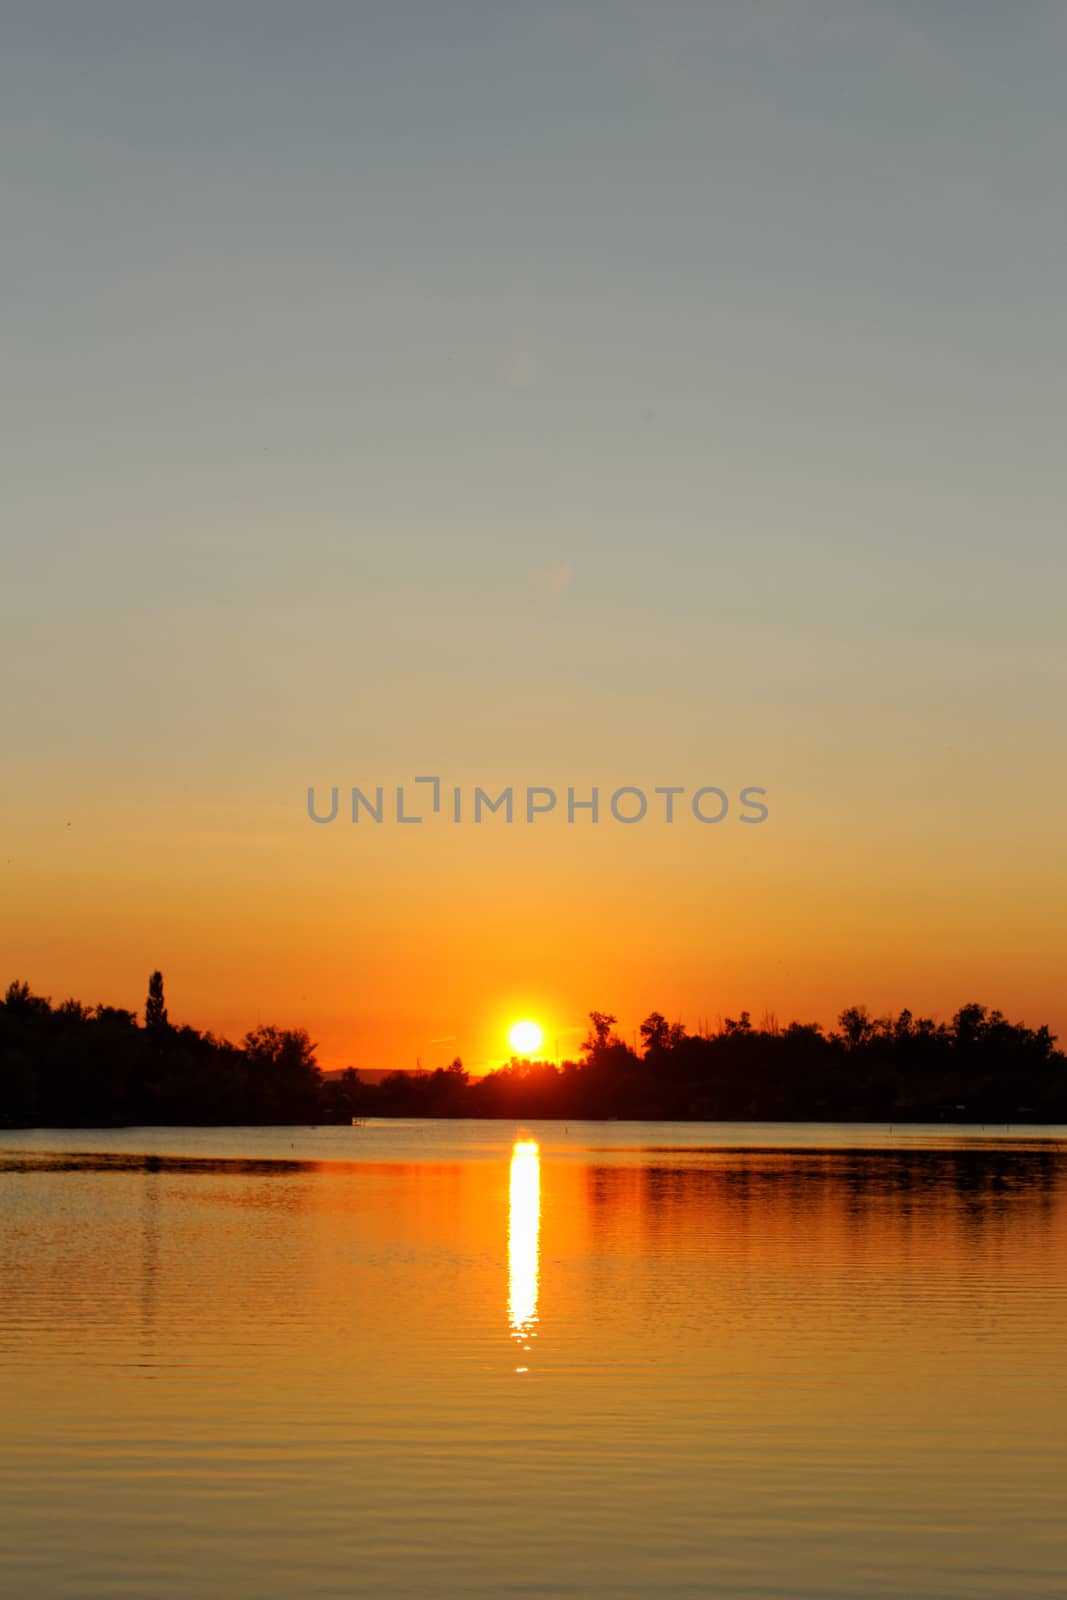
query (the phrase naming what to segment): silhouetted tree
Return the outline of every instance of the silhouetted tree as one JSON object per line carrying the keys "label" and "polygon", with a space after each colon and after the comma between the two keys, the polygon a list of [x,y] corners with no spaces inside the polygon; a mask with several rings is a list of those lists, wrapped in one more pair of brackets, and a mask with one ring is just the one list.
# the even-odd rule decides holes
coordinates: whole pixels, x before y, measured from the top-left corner
{"label": "silhouetted tree", "polygon": [[847,1008],[839,1014],[838,1023],[843,1037],[848,1048],[855,1049],[867,1042],[874,1030],[874,1025],[865,1006],[856,1006]]}
{"label": "silhouetted tree", "polygon": [[168,1015],[164,998],[163,975],[157,970],[150,975],[145,1011],[145,1028],[151,1030],[162,1030],[168,1028]]}
{"label": "silhouetted tree", "polygon": [[669,1025],[661,1012],[654,1011],[640,1024],[639,1032],[644,1044],[646,1055],[666,1048],[669,1036]]}
{"label": "silhouetted tree", "polygon": [[144,1027],[124,1008],[66,1000],[57,1006],[16,980],[0,999],[0,1125],[95,1126],[122,1123],[280,1123],[350,1120],[353,1115],[467,1116],[516,1118],[587,1117],[926,1120],[966,1117],[978,1121],[1067,1121],[1067,1062],[1048,1027],[1030,1028],[973,1002],[961,1008],[947,1025],[903,1011],[875,1019],[860,1005],[843,1010],[833,1034],[810,1022],[753,1026],[748,1012],[726,1019],[717,1034],[692,1036],[654,1011],[641,1024],[642,1058],[617,1036],[612,1014],[592,1011],[582,1060],[561,1063],[515,1059],[502,1069],[472,1080],[458,1058],[432,1072],[394,1073],[378,1084],[364,1083],[352,1067],[324,1082],[307,1032],[267,1025],[248,1032],[240,1048],[209,1033],[167,1023],[161,982],[154,973]]}
{"label": "silhouetted tree", "polygon": [[284,1123],[317,1120],[321,1079],[314,1052],[315,1047],[305,1029],[280,1029],[269,1025],[259,1027],[247,1033],[243,1041],[244,1056],[248,1066],[253,1105],[257,1106],[263,1121]]}
{"label": "silhouetted tree", "polygon": [[647,1058],[676,1048],[686,1036],[686,1028],[679,1022],[669,1024],[661,1012],[654,1011],[640,1024],[639,1032],[644,1044],[644,1051]]}
{"label": "silhouetted tree", "polygon": [[614,1015],[594,1010],[588,1013],[590,1028],[582,1046],[583,1052],[592,1055],[604,1050],[613,1039],[612,1030],[618,1021]]}

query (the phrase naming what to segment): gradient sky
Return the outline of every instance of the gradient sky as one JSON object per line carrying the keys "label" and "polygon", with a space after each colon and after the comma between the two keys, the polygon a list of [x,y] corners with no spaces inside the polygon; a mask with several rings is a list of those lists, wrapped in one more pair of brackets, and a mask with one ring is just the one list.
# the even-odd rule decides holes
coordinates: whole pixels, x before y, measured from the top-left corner
{"label": "gradient sky", "polygon": [[[506,1022],[531,1013],[571,1050],[591,1005],[617,1012],[627,1033],[653,1005],[692,1024],[743,1008],[829,1022],[846,1003],[947,1014],[972,997],[1065,1032],[1064,402],[1067,397],[1067,6],[1062,4],[602,3],[57,3],[8,0],[0,17],[2,626],[5,726],[0,972],[49,993],[141,1007],[150,969],[163,967],[172,1018],[238,1035],[258,1021],[308,1025],[325,1065],[487,1064],[504,1054]],[[763,784],[773,809],[766,826],[314,828],[305,818],[306,785],[389,785],[435,771],[451,784]]]}

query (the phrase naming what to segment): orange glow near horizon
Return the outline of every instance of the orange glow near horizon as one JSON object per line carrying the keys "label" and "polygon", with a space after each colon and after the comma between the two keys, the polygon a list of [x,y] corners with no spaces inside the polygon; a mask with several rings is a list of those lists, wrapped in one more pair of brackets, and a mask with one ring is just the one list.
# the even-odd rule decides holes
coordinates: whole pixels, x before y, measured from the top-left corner
{"label": "orange glow near horizon", "polygon": [[[33,811],[10,800],[12,853],[5,880],[9,917],[0,941],[0,981],[25,980],[40,994],[143,1010],[149,972],[163,970],[170,1018],[236,1040],[259,1023],[308,1028],[324,1069],[441,1067],[457,1056],[473,1074],[503,1065],[515,1020],[537,1019],[552,1059],[577,1055],[591,1008],[613,1012],[627,1041],[650,1010],[684,1022],[691,1032],[741,1010],[830,1026],[848,1004],[946,1018],[972,999],[1067,1036],[1059,974],[1067,952],[1061,914],[1065,868],[1034,836],[997,855],[977,813],[949,829],[905,808],[888,818],[853,777],[846,807],[833,831],[810,799],[794,796],[782,775],[767,827],[725,834],[687,824],[608,829],[549,819],[524,831],[491,818],[483,827],[314,828],[295,804],[277,814],[258,810],[253,791],[228,797],[203,821],[204,794],[189,778],[169,797],[146,782],[136,801],[101,789],[88,766],[71,776],[79,799],[44,781]],[[825,783],[845,781],[830,761]]]}

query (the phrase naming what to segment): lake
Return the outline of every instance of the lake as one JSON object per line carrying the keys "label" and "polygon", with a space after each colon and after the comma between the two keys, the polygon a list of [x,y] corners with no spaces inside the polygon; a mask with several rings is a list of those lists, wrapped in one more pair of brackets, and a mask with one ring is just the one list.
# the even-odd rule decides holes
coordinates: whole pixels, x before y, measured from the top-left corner
{"label": "lake", "polygon": [[1018,1600],[1067,1594],[1067,1141],[1064,1130],[730,1125],[375,1122],[362,1127],[0,1132],[0,1355],[4,1373],[0,1470],[0,1593],[14,1597],[265,1600],[317,1597],[781,1597]]}

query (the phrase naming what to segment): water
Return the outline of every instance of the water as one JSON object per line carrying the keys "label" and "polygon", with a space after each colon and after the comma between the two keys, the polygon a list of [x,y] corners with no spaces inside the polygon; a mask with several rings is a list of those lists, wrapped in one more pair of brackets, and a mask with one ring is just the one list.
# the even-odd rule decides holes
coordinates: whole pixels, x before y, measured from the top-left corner
{"label": "water", "polygon": [[0,1435],[0,1592],[15,1597],[268,1600],[299,1597],[781,1597],[1018,1600],[1067,1594],[1067,1383],[1067,1144],[1054,1131],[628,1124],[378,1123],[356,1128],[0,1133]]}

